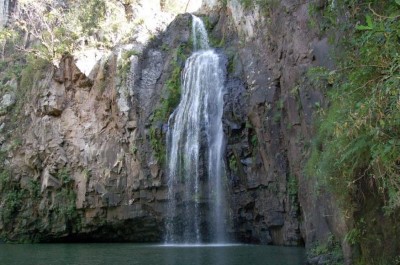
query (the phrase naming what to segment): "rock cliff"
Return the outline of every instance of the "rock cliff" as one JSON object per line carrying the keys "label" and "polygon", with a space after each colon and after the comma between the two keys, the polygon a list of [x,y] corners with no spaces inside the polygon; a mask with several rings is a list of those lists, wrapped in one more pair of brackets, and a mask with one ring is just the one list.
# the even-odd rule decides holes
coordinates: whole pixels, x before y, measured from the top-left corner
{"label": "rock cliff", "polygon": [[229,1],[214,19],[219,21],[212,27],[213,36],[219,40],[229,58],[229,76],[225,118],[225,130],[228,137],[226,160],[228,169],[235,234],[241,241],[293,245],[304,244],[310,248],[335,236],[340,241],[347,261],[351,255],[349,246],[344,240],[349,220],[345,218],[337,206],[335,198],[321,185],[312,178],[305,176],[304,167],[309,155],[309,148],[314,135],[314,123],[317,112],[326,106],[324,92],[310,82],[307,73],[310,68],[321,66],[329,69],[333,67],[331,56],[332,49],[328,43],[327,38],[310,25],[309,4],[320,5],[324,3],[294,3],[290,1],[271,2],[267,5],[248,8],[239,1]]}
{"label": "rock cliff", "polygon": [[[58,68],[46,66],[32,73],[29,88],[20,112],[13,116],[13,92],[2,93],[0,124],[4,134],[0,140],[3,162],[0,230],[6,240],[63,241],[131,241],[142,242],[162,240],[167,193],[162,154],[165,138],[165,117],[157,119],[157,114],[172,95],[168,87],[179,82],[179,74],[191,50],[190,31],[191,15],[180,15],[162,32],[156,31],[151,41],[143,45],[134,44],[117,47],[111,52],[101,54],[90,71],[84,71],[73,56],[64,56]],[[320,108],[326,105],[323,92],[313,87],[305,74],[311,66],[331,67],[328,41],[309,26],[308,3],[288,1],[272,1],[267,5],[248,8],[238,0],[230,0],[224,5],[211,2],[200,13],[205,21],[214,46],[227,57],[227,93],[225,100],[223,123],[227,141],[225,161],[227,172],[231,224],[228,231],[239,241],[266,244],[311,246],[314,242],[327,240],[331,233],[342,241],[346,230],[346,224],[331,196],[312,180],[305,177],[303,170],[313,132],[313,117]]]}
{"label": "rock cliff", "polygon": [[344,239],[347,228],[346,221],[335,203],[335,199],[314,179],[307,178],[304,173],[304,167],[309,154],[309,149],[314,133],[313,129],[316,113],[325,105],[324,92],[314,87],[308,79],[307,72],[311,67],[322,66],[329,69],[334,65],[330,55],[331,49],[327,39],[310,26],[309,3],[294,3],[290,1],[271,2],[269,5],[247,8],[238,1],[232,0],[216,16],[218,21],[213,28],[213,36],[219,40],[229,58],[229,76],[225,123],[225,128],[228,139],[226,160],[229,170],[229,178],[235,233],[242,241],[292,245],[298,245],[304,242],[309,249],[317,242],[324,242],[333,235],[341,241],[346,256],[350,257],[349,248]]}
{"label": "rock cliff", "polygon": [[[64,56],[58,67],[45,65],[26,74],[29,79],[29,86],[18,114],[13,107],[19,84],[12,90],[3,94],[1,124],[5,133],[1,143],[3,160],[2,169],[2,218],[0,226],[3,236],[12,241],[30,240],[37,241],[134,241],[139,242],[160,241],[162,237],[164,203],[166,199],[166,189],[160,166],[151,149],[149,138],[149,117],[153,112],[172,69],[169,65],[171,61],[176,61],[176,47],[189,41],[189,15],[178,19],[163,33],[145,46],[140,42],[118,47],[110,52],[86,53],[80,57]],[[88,63],[89,57],[94,63],[87,69],[78,67],[82,61]],[[14,112],[16,120],[11,120]],[[172,53],[165,47],[171,47]]]}

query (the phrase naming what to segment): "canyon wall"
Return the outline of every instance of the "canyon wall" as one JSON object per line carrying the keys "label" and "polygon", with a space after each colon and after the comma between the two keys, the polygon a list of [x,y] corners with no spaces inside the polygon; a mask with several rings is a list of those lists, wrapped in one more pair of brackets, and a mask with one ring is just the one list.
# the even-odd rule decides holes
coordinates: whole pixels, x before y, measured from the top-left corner
{"label": "canyon wall", "polygon": [[[122,45],[109,52],[96,54],[93,68],[85,72],[80,66],[81,59],[65,55],[57,69],[47,65],[31,74],[30,85],[20,111],[15,113],[14,91],[2,91],[0,122],[2,133],[0,141],[4,167],[2,190],[0,231],[6,240],[61,241],[132,241],[141,242],[162,240],[167,197],[167,190],[162,153],[166,132],[165,121],[153,118],[170,94],[167,87],[178,79],[186,57],[191,53],[190,27],[191,19],[189,14],[180,15],[166,28],[155,28],[151,40],[143,44]],[[306,76],[309,68],[315,66],[332,67],[328,41],[309,25],[308,3],[285,0],[247,9],[239,0],[230,0],[225,4],[208,1],[200,12],[209,31],[212,45],[227,56],[227,80],[223,122],[226,139],[226,183],[230,208],[229,232],[236,240],[243,242],[311,247],[314,242],[325,241],[332,235],[342,241],[347,230],[346,221],[337,208],[331,195],[313,179],[305,176],[303,171],[313,134],[313,123],[316,112],[326,105],[323,92],[313,87]],[[21,80],[10,80],[10,84],[17,91],[21,85]],[[344,242],[346,257],[350,254]]]}
{"label": "canyon wall", "polygon": [[227,155],[236,228],[243,238],[261,240],[262,231],[269,231],[273,242],[280,244],[298,244],[302,239],[308,244],[325,238],[331,233],[342,236],[346,230],[343,218],[339,213],[330,195],[315,183],[315,179],[306,178],[303,172],[313,135],[313,124],[317,111],[326,104],[324,100],[324,92],[313,87],[307,77],[307,72],[311,67],[320,66],[330,68],[333,64],[327,39],[321,36],[311,27],[308,9],[309,3],[299,3],[295,4],[291,1],[283,1],[264,7],[258,7],[247,9],[238,1],[229,1],[226,8],[219,14],[218,22],[213,29],[214,37],[221,40],[223,48],[229,57],[229,75],[226,118],[226,131],[228,135]]}

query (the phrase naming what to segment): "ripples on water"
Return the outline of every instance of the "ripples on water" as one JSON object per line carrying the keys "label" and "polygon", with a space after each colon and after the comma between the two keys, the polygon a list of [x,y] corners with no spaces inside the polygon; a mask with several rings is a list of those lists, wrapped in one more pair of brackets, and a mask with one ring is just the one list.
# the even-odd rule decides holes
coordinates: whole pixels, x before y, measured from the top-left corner
{"label": "ripples on water", "polygon": [[126,264],[133,265],[299,265],[304,264],[304,249],[300,248],[274,247],[270,246],[236,245],[232,244],[226,245],[221,244],[203,245],[152,245],[130,244],[34,244],[16,245],[0,244],[0,265],[104,265],[122,265]]}

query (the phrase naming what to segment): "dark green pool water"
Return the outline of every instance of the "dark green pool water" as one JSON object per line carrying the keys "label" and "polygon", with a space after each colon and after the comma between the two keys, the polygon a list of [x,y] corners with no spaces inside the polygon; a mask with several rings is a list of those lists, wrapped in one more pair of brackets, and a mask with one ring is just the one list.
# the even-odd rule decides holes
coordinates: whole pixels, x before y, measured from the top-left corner
{"label": "dark green pool water", "polygon": [[292,248],[265,246],[243,245],[207,246],[173,246],[129,244],[26,244],[22,245],[0,244],[0,265],[99,265],[111,265],[116,264],[121,265],[125,264],[136,265],[229,265],[300,265],[304,264],[304,249],[300,248]]}

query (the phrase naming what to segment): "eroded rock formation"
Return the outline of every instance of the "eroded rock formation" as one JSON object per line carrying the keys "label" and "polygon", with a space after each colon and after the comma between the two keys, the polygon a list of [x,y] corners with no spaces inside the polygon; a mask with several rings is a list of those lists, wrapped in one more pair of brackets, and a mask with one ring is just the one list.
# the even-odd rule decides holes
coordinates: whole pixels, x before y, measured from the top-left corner
{"label": "eroded rock formation", "polygon": [[[162,100],[168,97],[167,87],[175,68],[182,68],[186,57],[190,52],[190,14],[179,15],[167,29],[145,46],[122,47],[109,54],[102,55],[90,73],[85,75],[76,65],[73,57],[65,56],[57,69],[49,67],[32,81],[29,97],[19,117],[19,123],[7,138],[0,141],[2,150],[8,150],[5,160],[11,169],[10,175],[13,189],[18,190],[21,203],[14,208],[9,220],[3,219],[0,225],[3,235],[10,240],[28,239],[46,241],[78,240],[161,241],[163,233],[163,218],[166,208],[167,193],[163,162],[158,153],[165,139],[165,123],[154,121],[153,117]],[[282,245],[300,245],[326,239],[331,232],[342,239],[347,228],[330,196],[303,175],[302,170],[308,154],[308,146],[313,134],[313,117],[318,108],[325,105],[323,92],[314,89],[309,83],[305,74],[310,66],[331,66],[328,43],[309,27],[308,3],[295,4],[291,1],[283,1],[264,8],[245,9],[238,0],[232,0],[225,6],[208,6],[205,18],[215,46],[228,57],[228,67],[223,123],[227,141],[226,155],[227,182],[230,205],[230,232],[238,241]],[[138,49],[129,59],[129,72],[121,75],[120,58],[121,52]],[[2,114],[0,124],[11,124],[10,118]],[[4,213],[7,195],[3,190],[2,208]],[[11,96],[2,95],[2,105],[9,107],[4,101]],[[20,143],[14,147],[11,140],[17,137]]]}

